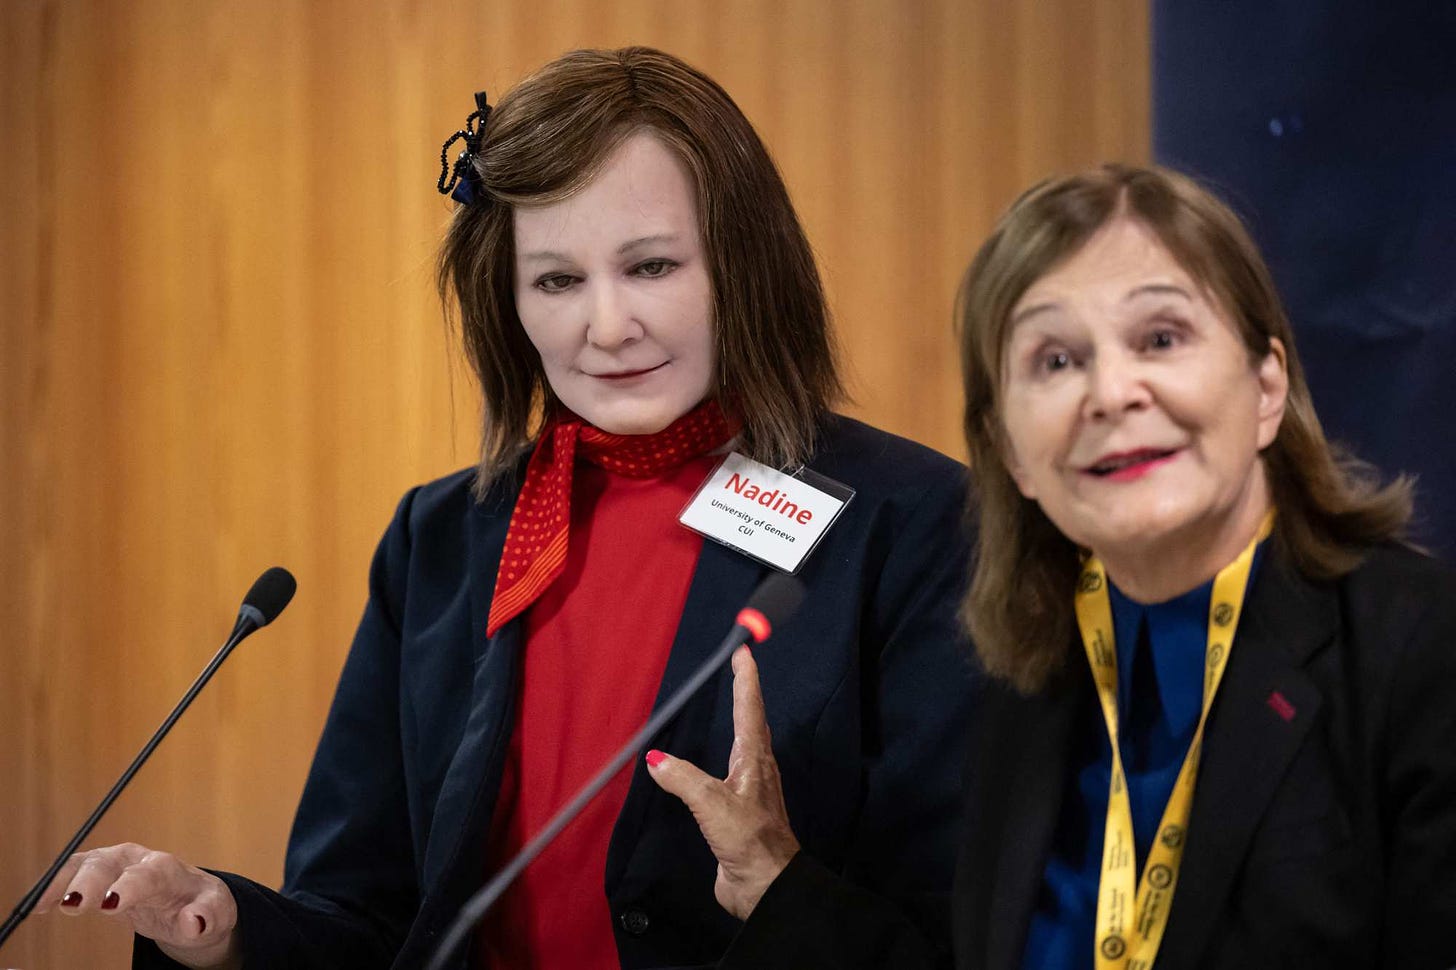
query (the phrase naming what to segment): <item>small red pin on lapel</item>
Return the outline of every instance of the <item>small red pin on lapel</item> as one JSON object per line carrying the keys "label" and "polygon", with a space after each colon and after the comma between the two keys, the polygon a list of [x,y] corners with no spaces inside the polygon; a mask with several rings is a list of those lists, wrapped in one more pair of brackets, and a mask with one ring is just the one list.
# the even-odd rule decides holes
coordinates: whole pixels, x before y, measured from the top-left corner
{"label": "small red pin on lapel", "polygon": [[1268,706],[1286,722],[1291,722],[1296,714],[1296,709],[1279,691],[1273,690],[1267,699]]}

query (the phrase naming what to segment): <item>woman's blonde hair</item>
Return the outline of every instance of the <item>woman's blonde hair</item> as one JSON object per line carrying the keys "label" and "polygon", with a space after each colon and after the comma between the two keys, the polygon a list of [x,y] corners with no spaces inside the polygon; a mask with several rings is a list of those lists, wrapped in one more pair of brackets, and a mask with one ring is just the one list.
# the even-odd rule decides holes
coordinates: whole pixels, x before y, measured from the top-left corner
{"label": "woman's blonde hair", "polygon": [[808,459],[819,419],[843,394],[824,295],[814,258],[780,175],[761,140],[727,93],[707,76],[670,55],[644,47],[570,52],[536,71],[503,96],[489,115],[476,161],[475,201],[458,206],[440,252],[438,281],[447,310],[457,309],[461,337],[483,394],[481,455],[476,487],[481,494],[535,436],[541,415],[554,401],[537,353],[524,333],[514,302],[513,206],[553,203],[581,189],[623,141],[637,132],[651,132],[682,161],[693,183],[713,292],[717,399],[743,422],[739,450],[768,465],[783,466]]}
{"label": "woman's blonde hair", "polygon": [[973,259],[959,289],[957,312],[965,395],[964,429],[978,494],[972,513],[979,525],[979,547],[962,613],[985,669],[1027,693],[1041,688],[1074,647],[1073,589],[1080,570],[1080,550],[1055,527],[1036,503],[1021,496],[1003,461],[1002,385],[1012,309],[1033,283],[1082,248],[1101,229],[1116,218],[1130,218],[1151,230],[1175,259],[1214,298],[1236,324],[1254,367],[1268,354],[1274,338],[1286,348],[1289,383],[1285,414],[1276,438],[1261,454],[1278,515],[1274,541],[1285,557],[1311,578],[1334,578],[1354,568],[1365,545],[1403,537],[1412,508],[1412,482],[1403,477],[1382,488],[1372,468],[1334,449],[1323,435],[1295,349],[1290,325],[1265,263],[1236,214],[1190,178],[1164,168],[1108,165],[1080,174],[1049,179],[1031,188],[1012,205]]}

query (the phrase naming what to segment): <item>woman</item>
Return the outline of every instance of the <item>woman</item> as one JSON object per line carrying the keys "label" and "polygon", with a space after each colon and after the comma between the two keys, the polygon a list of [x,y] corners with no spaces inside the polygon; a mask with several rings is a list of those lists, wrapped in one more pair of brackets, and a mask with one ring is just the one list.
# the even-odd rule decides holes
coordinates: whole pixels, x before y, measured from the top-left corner
{"label": "woman", "polygon": [[[440,276],[484,394],[481,465],[407,494],[371,569],[370,596],[296,818],[282,892],[129,846],[79,855],[48,896],[66,912],[106,911],[138,928],[138,965],[285,967],[421,967],[466,897],[528,841],[714,647],[768,567],[678,523],[679,514],[728,451],[780,469],[807,468],[855,493],[799,569],[808,597],[761,652],[784,773],[783,800],[806,849],[826,866],[921,911],[927,933],[944,933],[959,755],[970,677],[954,612],[965,561],[963,469],[931,451],[829,412],[841,390],[818,275],[779,174],[744,116],[711,79],[661,52],[635,48],[564,55],[471,119]],[[739,927],[711,898],[713,863],[688,812],[637,771],[623,774],[518,882],[477,936],[469,965],[499,967],[682,967],[715,963]],[[733,734],[728,676],[704,689],[658,742],[707,765],[726,764]]]}
{"label": "woman", "polygon": [[[971,264],[959,299],[968,438],[982,539],[964,612],[983,667],[1000,683],[976,707],[954,907],[956,965],[965,968],[1086,968],[1451,967],[1456,957],[1456,583],[1449,571],[1400,543],[1411,508],[1407,481],[1379,488],[1364,468],[1331,452],[1316,420],[1287,322],[1264,264],[1235,215],[1202,189],[1172,171],[1114,166],[1038,184],[1015,203]],[[914,933],[874,899],[847,893],[826,905],[826,881],[791,863],[776,880],[739,891],[757,902],[733,951],[739,966],[925,966]],[[735,831],[782,829],[768,799],[710,800],[682,786],[729,869],[753,854]],[[669,760],[655,771],[674,790],[692,770]],[[771,755],[751,744],[741,757],[771,777]],[[894,951],[893,963],[856,956]]]}

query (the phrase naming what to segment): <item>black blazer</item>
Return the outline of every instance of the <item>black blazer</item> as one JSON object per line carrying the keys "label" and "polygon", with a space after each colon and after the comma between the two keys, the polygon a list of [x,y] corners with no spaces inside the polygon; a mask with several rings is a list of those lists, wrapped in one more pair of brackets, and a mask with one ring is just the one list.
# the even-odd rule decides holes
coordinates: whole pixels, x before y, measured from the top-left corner
{"label": "black blazer", "polygon": [[[487,879],[483,855],[513,718],[522,636],[519,620],[488,640],[482,635],[516,487],[502,482],[479,504],[471,497],[469,472],[412,491],[403,501],[373,560],[368,604],[343,674],[295,820],[281,893],[223,873],[239,904],[241,939],[249,968],[413,968],[423,965],[464,900]],[[955,618],[968,552],[964,527],[964,468],[928,449],[844,418],[830,418],[810,467],[858,491],[800,572],[809,590],[801,610],[756,652],[791,819],[805,850],[836,873],[890,895],[921,916],[925,931],[946,938],[964,732],[970,701],[971,663]],[[709,966],[721,956],[740,926],[713,900],[715,862],[687,809],[653,784],[639,760],[610,844],[603,881],[623,968]],[[704,542],[658,697],[674,690],[719,643],[766,568],[709,540]],[[652,745],[721,774],[732,742],[731,675],[725,670],[709,683]],[[139,942],[135,967],[168,966],[150,943]]]}
{"label": "black blazer", "polygon": [[[1183,865],[1156,970],[1246,970],[1250,968],[1448,968],[1456,964],[1456,576],[1435,562],[1403,549],[1379,548],[1352,573],[1335,582],[1311,582],[1273,555],[1259,573],[1209,722]],[[966,780],[966,806],[954,901],[955,966],[961,970],[1018,970],[1068,777],[1074,732],[1096,727],[1094,688],[1079,653],[1070,653],[1067,670],[1046,690],[1029,698],[1001,686],[988,688],[977,703]],[[930,967],[941,958],[887,907],[806,861],[785,871],[748,922],[725,967]],[[787,951],[796,958],[777,963],[772,954]]]}

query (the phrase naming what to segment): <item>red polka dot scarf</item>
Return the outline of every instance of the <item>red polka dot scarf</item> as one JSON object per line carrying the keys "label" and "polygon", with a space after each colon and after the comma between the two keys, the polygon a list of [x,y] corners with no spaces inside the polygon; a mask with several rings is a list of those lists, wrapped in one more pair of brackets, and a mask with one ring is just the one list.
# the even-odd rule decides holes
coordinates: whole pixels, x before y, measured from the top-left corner
{"label": "red polka dot scarf", "polygon": [[738,432],[738,425],[725,416],[716,403],[708,400],[661,431],[650,435],[618,435],[600,431],[564,409],[544,427],[528,464],[524,483],[512,512],[487,623],[486,636],[492,636],[531,605],[564,570],[567,554],[573,468],[578,454],[586,460],[616,474],[634,478],[650,478],[723,446]]}

